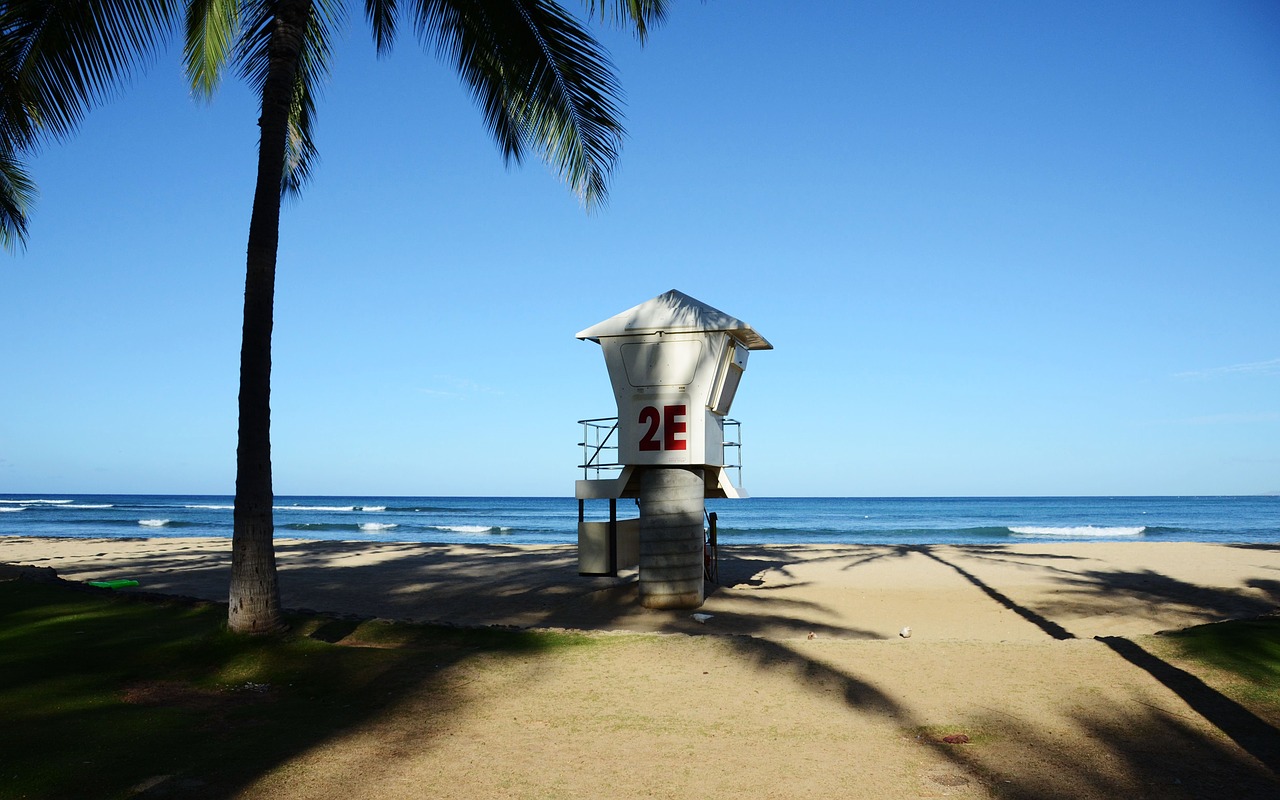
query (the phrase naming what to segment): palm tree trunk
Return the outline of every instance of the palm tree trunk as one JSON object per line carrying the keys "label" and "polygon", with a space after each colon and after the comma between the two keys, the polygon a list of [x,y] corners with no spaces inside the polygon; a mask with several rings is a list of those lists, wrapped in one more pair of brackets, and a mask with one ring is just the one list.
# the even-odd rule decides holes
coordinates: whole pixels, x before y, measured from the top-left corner
{"label": "palm tree trunk", "polygon": [[273,498],[270,437],[271,339],[282,186],[291,103],[306,24],[311,12],[311,0],[280,0],[272,24],[268,71],[263,86],[258,172],[248,240],[241,360],[236,488],[228,625],[232,631],[255,634],[271,633],[283,629],[273,538]]}

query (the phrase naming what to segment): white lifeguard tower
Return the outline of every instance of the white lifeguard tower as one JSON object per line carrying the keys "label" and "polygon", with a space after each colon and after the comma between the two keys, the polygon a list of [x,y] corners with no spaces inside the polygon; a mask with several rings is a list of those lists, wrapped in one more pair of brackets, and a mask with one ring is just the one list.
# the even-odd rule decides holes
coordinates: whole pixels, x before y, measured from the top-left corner
{"label": "white lifeguard tower", "polygon": [[[728,473],[741,467],[725,458],[726,448],[740,454],[740,436],[726,440],[725,430],[738,431],[737,423],[727,417],[751,351],[773,347],[748,324],[674,289],[579,332],[576,338],[597,342],[602,348],[617,404],[618,417],[583,420],[584,478],[577,481],[575,494],[579,502],[579,572],[585,575],[616,575],[618,569],[639,564],[641,603],[652,608],[695,608],[703,602],[704,539],[702,534],[705,497],[738,498],[747,495]],[[583,514],[586,500],[609,499],[609,522],[587,522]],[[639,498],[639,519],[617,520],[616,500],[623,497]]]}

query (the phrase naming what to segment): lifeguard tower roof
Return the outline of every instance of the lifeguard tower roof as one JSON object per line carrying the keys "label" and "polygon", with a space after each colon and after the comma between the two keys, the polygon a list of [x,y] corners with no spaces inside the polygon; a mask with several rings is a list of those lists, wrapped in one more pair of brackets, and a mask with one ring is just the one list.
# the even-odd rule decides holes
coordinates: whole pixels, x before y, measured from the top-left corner
{"label": "lifeguard tower roof", "polygon": [[749,350],[764,350],[773,349],[772,345],[748,324],[677,290],[673,289],[605,320],[576,334],[577,339],[599,342],[601,337],[626,336],[649,333],[702,332],[724,331]]}

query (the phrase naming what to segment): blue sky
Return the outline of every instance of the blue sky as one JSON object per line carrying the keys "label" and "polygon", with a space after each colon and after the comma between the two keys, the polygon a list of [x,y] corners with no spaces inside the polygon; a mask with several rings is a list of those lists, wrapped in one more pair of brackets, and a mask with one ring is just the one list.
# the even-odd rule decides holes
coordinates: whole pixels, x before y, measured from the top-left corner
{"label": "blue sky", "polygon": [[[777,349],[753,354],[731,415],[744,421],[745,485],[753,494],[837,496],[1247,494],[1280,490],[1280,13],[1272,2],[815,2],[680,2],[643,49],[625,34],[603,31],[625,90],[629,137],[604,211],[589,216],[540,161],[507,170],[458,80],[406,35],[389,59],[377,60],[360,16],[351,18],[318,114],[321,163],[304,197],[284,210],[276,316],[273,423],[277,494],[572,495],[581,419],[615,411],[600,349],[574,333],[673,287],[754,325]],[[233,489],[240,304],[257,132],[254,100],[233,81],[208,105],[189,98],[173,48],[63,144],[49,147],[30,164],[41,191],[25,253],[1,256],[0,492],[230,493]]]}

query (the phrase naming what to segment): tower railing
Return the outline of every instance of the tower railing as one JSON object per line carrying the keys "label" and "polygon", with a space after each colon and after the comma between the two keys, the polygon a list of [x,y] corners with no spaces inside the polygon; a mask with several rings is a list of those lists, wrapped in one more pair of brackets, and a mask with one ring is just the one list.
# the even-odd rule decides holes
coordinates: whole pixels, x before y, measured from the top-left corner
{"label": "tower railing", "polygon": [[623,465],[618,462],[618,448],[616,436],[618,425],[618,417],[579,420],[578,423],[583,426],[582,436],[579,445],[582,449],[582,459],[579,468],[583,470],[583,480],[617,477],[615,473],[619,472]]}
{"label": "tower railing", "polygon": [[[577,467],[583,470],[583,480],[613,479],[624,466],[619,461],[617,438],[618,417],[609,417],[578,420],[583,429],[579,445],[582,449],[581,463]],[[723,469],[733,471],[732,478],[735,486],[742,486],[742,441],[740,421],[726,418],[723,422],[724,436],[722,455]]]}

